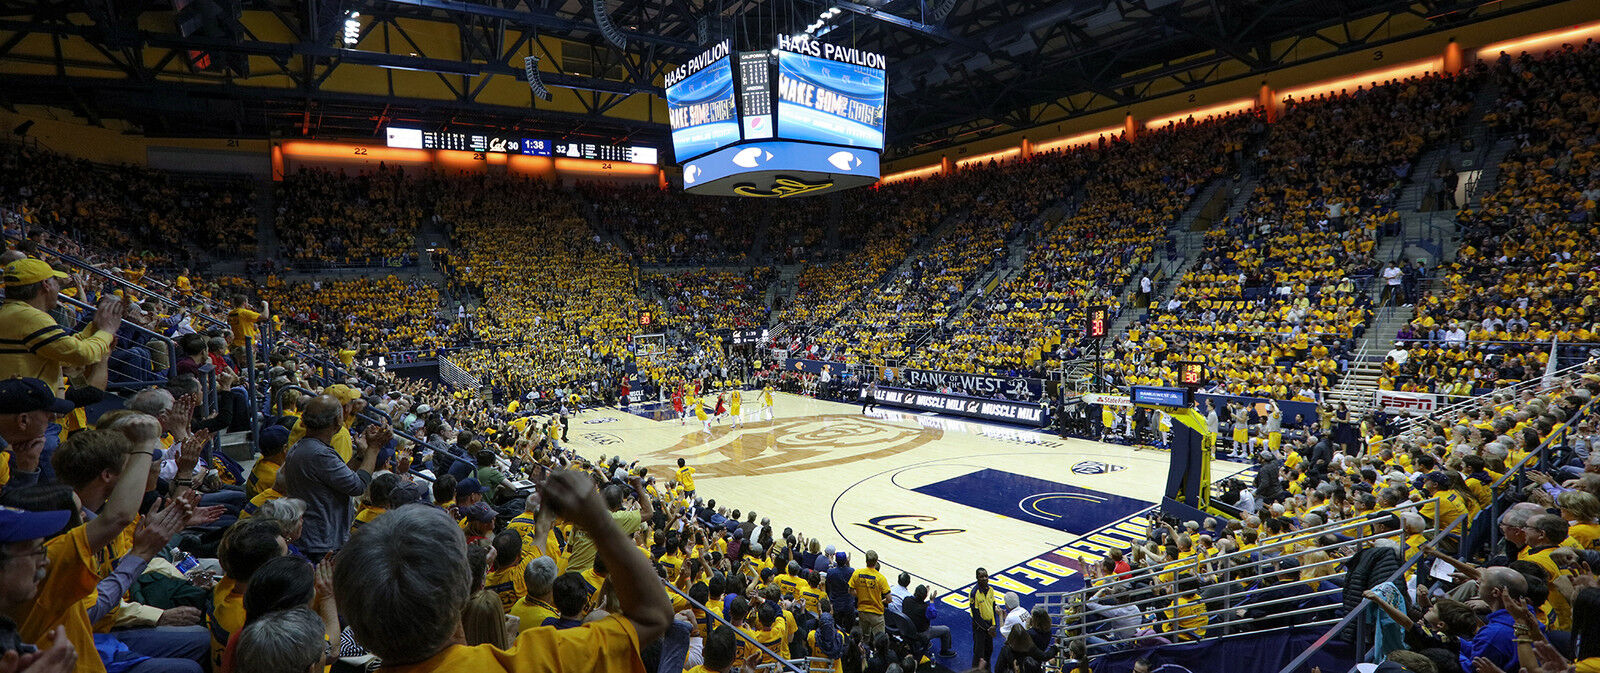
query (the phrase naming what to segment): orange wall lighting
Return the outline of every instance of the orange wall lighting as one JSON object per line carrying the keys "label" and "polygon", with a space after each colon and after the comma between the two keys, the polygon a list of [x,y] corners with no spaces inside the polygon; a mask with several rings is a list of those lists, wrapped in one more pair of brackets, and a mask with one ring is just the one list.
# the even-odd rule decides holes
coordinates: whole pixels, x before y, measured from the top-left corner
{"label": "orange wall lighting", "polygon": [[289,141],[279,145],[285,158],[305,157],[310,158],[350,158],[358,160],[430,163],[433,159],[432,153],[426,150],[404,149],[378,146],[353,145],[303,141]]}
{"label": "orange wall lighting", "polygon": [[1381,84],[1386,81],[1404,79],[1439,72],[1443,61],[1442,57],[1422,60],[1386,69],[1368,71],[1347,77],[1314,83],[1278,92],[1279,102],[1291,98],[1297,101],[1326,93],[1335,94],[1342,90],[1354,91],[1358,88],[1368,88],[1375,82]]}
{"label": "orange wall lighting", "polygon": [[934,164],[925,167],[898,172],[883,176],[880,181],[881,185],[911,179],[930,177],[939,174],[943,168],[941,164]]}
{"label": "orange wall lighting", "polygon": [[969,165],[993,160],[1003,162],[1020,155],[1022,150],[1018,147],[979,155],[959,160],[955,163],[959,167],[965,167]]}
{"label": "orange wall lighting", "polygon": [[1171,123],[1181,122],[1192,116],[1197,122],[1212,117],[1245,112],[1255,107],[1257,101],[1247,98],[1182,112],[1146,121],[1143,127],[1149,129],[1160,129]]}
{"label": "orange wall lighting", "polygon": [[1515,57],[1525,51],[1537,55],[1548,50],[1558,48],[1564,43],[1580,44],[1590,38],[1600,38],[1600,21],[1575,27],[1538,33],[1515,39],[1489,45],[1479,49],[1476,54],[1480,60],[1492,60],[1497,58],[1502,51]]}
{"label": "orange wall lighting", "polygon": [[1034,153],[1053,151],[1097,142],[1100,137],[1104,136],[1113,137],[1125,129],[1122,124],[1067,137],[1042,142],[1034,146]]}
{"label": "orange wall lighting", "polygon": [[566,158],[556,158],[553,165],[558,173],[605,174],[655,177],[659,169],[654,164],[638,164],[623,162],[608,162],[593,160]]}

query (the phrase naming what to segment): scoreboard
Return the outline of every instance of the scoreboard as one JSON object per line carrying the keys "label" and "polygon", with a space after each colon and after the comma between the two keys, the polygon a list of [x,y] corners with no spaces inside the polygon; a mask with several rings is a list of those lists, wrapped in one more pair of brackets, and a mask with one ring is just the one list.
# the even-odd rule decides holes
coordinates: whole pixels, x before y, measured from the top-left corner
{"label": "scoreboard", "polygon": [[471,152],[563,157],[605,161],[655,165],[660,161],[657,148],[637,145],[620,145],[559,141],[546,138],[530,138],[506,134],[478,133],[450,131],[428,131],[412,128],[390,126],[386,128],[386,140],[389,147],[410,149],[466,151]]}
{"label": "scoreboard", "polygon": [[779,34],[770,51],[733,52],[725,40],[669,73],[665,81],[675,158],[683,168],[683,188],[692,193],[753,197],[785,198],[810,195],[870,184],[879,178],[880,155],[884,146],[885,60],[881,54]]}

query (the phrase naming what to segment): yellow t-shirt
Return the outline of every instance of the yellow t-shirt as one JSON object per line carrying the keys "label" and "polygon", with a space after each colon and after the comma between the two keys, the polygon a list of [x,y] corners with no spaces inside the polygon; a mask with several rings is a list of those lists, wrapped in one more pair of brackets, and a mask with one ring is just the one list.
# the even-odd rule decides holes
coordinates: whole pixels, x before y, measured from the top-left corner
{"label": "yellow t-shirt", "polygon": [[559,614],[552,605],[531,596],[518,601],[510,608],[508,613],[519,618],[519,633],[542,625],[547,618],[559,618]]}
{"label": "yellow t-shirt", "polygon": [[694,475],[696,471],[692,466],[686,466],[676,469],[676,475],[677,479],[685,491],[695,491],[695,486]]}
{"label": "yellow t-shirt", "polygon": [[558,630],[551,627],[536,627],[521,632],[507,651],[488,645],[451,645],[435,656],[417,664],[384,667],[390,673],[413,673],[470,671],[477,673],[645,673],[640,659],[637,633],[630,621],[618,614],[570,629]]}
{"label": "yellow t-shirt", "polygon": [[527,557],[520,561],[500,570],[491,569],[487,572],[484,588],[499,595],[503,608],[508,612],[528,593],[525,581],[525,572]]}
{"label": "yellow t-shirt", "polygon": [[889,590],[889,585],[885,577],[879,572],[870,568],[862,568],[856,570],[852,575],[848,585],[856,591],[857,609],[861,612],[881,615],[884,611],[884,596]]}
{"label": "yellow t-shirt", "polygon": [[253,498],[264,490],[275,487],[276,476],[282,465],[280,461],[268,460],[263,459],[256,462],[252,468],[244,489],[248,498]]}
{"label": "yellow t-shirt", "polygon": [[94,555],[88,544],[86,525],[79,525],[68,532],[46,542],[47,573],[32,603],[10,614],[18,624],[18,634],[22,641],[34,644],[42,650],[47,648],[46,635],[58,625],[65,626],[67,637],[79,653],[74,671],[78,673],[92,673],[106,670],[94,646],[92,626],[89,621],[84,599],[94,597],[99,578],[94,572]]}
{"label": "yellow t-shirt", "polygon": [[213,613],[210,625],[212,644],[213,669],[221,670],[223,653],[232,634],[236,632],[244,626],[246,615],[242,602],[243,594],[232,595],[237,582],[230,578],[223,578],[213,589]]}
{"label": "yellow t-shirt", "polygon": [[256,323],[261,317],[260,313],[242,307],[230,310],[226,317],[233,334],[233,340],[230,345],[236,347],[245,347],[247,339],[255,339],[260,335]]}

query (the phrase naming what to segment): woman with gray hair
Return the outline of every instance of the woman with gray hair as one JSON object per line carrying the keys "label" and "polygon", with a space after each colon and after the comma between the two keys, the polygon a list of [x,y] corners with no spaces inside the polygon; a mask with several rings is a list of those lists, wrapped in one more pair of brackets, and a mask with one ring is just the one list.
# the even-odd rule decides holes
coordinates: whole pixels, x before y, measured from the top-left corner
{"label": "woman with gray hair", "polygon": [[308,608],[298,607],[269,613],[251,622],[240,631],[233,660],[235,673],[305,673],[322,670],[333,654],[324,632],[324,621]]}
{"label": "woman with gray hair", "polygon": [[295,545],[301,535],[304,515],[307,509],[307,503],[302,499],[286,497],[268,501],[260,506],[254,517],[271,520],[278,523],[283,537],[287,543],[289,555],[304,558],[304,553]]}

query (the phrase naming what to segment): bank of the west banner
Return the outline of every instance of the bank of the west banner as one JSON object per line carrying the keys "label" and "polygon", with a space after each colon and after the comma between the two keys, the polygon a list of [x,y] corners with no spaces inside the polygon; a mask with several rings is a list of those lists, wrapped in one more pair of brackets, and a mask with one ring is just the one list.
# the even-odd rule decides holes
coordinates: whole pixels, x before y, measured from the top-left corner
{"label": "bank of the west banner", "polygon": [[895,368],[884,368],[884,381],[920,390],[940,390],[947,387],[957,394],[988,398],[998,395],[1012,400],[1035,401],[1041,397],[1044,389],[1043,379],[1020,377],[1005,377],[971,373]]}

